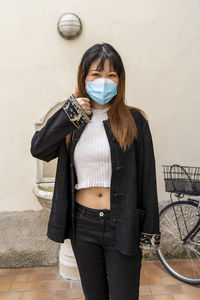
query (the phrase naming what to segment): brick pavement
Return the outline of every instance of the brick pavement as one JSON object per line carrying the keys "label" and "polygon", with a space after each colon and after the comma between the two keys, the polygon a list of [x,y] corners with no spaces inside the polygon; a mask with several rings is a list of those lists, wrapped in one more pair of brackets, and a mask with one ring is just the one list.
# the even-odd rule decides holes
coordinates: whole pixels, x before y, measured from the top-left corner
{"label": "brick pavement", "polygon": [[[77,300],[82,300],[84,299],[80,281],[71,281],[60,277],[58,267],[39,267],[37,268],[7,269],[0,269],[0,300],[38,300],[42,299],[51,300],[55,299],[70,300],[74,299]],[[159,261],[145,261],[142,263],[140,291],[140,300],[200,300],[200,287],[191,286],[177,280],[167,273]]]}

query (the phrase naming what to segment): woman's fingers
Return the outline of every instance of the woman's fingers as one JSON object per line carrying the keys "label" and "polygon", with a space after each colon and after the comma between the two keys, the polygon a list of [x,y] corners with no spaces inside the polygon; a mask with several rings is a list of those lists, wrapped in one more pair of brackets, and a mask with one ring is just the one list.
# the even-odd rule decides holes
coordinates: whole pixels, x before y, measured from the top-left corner
{"label": "woman's fingers", "polygon": [[74,92],[73,94],[77,101],[88,115],[89,114],[91,113],[90,100],[90,99],[83,97],[81,97],[77,98],[79,93],[79,91],[78,87],[76,87]]}
{"label": "woman's fingers", "polygon": [[78,98],[76,99],[88,115],[89,114],[91,113],[90,100],[87,98]]}

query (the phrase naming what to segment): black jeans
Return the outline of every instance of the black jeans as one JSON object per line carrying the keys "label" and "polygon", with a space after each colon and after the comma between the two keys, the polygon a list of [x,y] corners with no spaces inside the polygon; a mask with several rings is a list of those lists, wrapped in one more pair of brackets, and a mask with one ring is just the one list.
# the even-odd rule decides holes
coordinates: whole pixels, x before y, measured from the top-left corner
{"label": "black jeans", "polygon": [[111,300],[139,300],[139,290],[140,274],[142,253],[140,251],[138,255],[128,256],[121,253],[114,248],[115,226],[111,221],[110,214],[110,210],[106,209],[96,209],[90,208],[75,202],[76,234],[76,240],[70,240],[79,271],[83,292],[86,300],[109,300],[111,296]]}

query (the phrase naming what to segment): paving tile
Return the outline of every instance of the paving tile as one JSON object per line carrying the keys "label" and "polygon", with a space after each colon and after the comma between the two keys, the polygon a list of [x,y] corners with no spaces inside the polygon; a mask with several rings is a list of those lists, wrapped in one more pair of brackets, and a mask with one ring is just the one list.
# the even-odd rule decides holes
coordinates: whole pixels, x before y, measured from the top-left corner
{"label": "paving tile", "polygon": [[19,273],[20,272],[19,269],[0,269],[0,273],[1,277],[3,274],[4,276],[7,275],[15,275]]}
{"label": "paving tile", "polygon": [[151,295],[151,291],[149,287],[148,286],[140,285],[139,292],[140,295]]}
{"label": "paving tile", "polygon": [[74,299],[83,297],[83,292],[81,290],[77,289],[71,290],[73,289],[69,289],[67,290],[56,290],[55,295],[55,299]]}
{"label": "paving tile", "polygon": [[39,300],[43,299],[48,300],[46,299],[50,300],[54,300],[55,298],[55,292],[53,291],[32,291],[28,292],[24,292],[24,294],[22,298],[22,300]]}
{"label": "paving tile", "polygon": [[10,290],[13,291],[19,291],[34,290],[40,289],[40,282],[15,282],[11,284]]}
{"label": "paving tile", "polygon": [[16,275],[7,275],[3,276],[0,276],[0,283],[9,283],[13,282],[14,278],[15,280]]}
{"label": "paving tile", "polygon": [[0,283],[0,292],[3,292],[8,291],[9,287],[10,287],[10,283]]}
{"label": "paving tile", "polygon": [[154,276],[156,277],[151,276],[153,277],[146,277],[140,278],[140,284],[143,285],[158,285],[162,284],[161,282],[161,278],[159,277]]}
{"label": "paving tile", "polygon": [[168,275],[168,272],[167,271],[163,269],[158,267],[159,268],[146,268],[143,270],[144,274],[146,277],[153,276],[164,276]]}
{"label": "paving tile", "polygon": [[174,277],[169,275],[170,276],[164,276],[160,277],[161,281],[162,284],[165,285],[180,285],[181,283],[179,280]]}
{"label": "paving tile", "polygon": [[30,273],[46,273],[47,269],[46,271],[46,267],[35,267],[33,268],[23,268],[19,269],[19,274]]}
{"label": "paving tile", "polygon": [[177,285],[178,286],[172,285],[155,285],[153,286],[154,285],[150,286],[150,291],[151,289],[152,294],[161,294],[159,295],[165,294],[163,295],[172,294],[182,294],[183,292],[182,287]]}
{"label": "paving tile", "polygon": [[0,300],[6,300],[6,298],[8,294],[9,293],[4,292],[0,292]]}
{"label": "paving tile", "polygon": [[174,300],[199,300],[200,299],[199,295],[191,294],[186,294],[188,295],[181,294],[183,295],[176,295],[172,296],[174,297]]}
{"label": "paving tile", "polygon": [[186,293],[195,293],[199,294],[200,292],[200,286],[185,285],[182,285],[183,292]]}
{"label": "paving tile", "polygon": [[157,267],[162,268],[164,269],[163,264],[162,266],[161,262],[157,261],[145,261],[143,262],[142,263],[142,267],[143,267],[147,269],[148,268],[159,268]]}
{"label": "paving tile", "polygon": [[158,266],[153,262],[155,261],[143,261],[142,264],[142,269],[143,267],[146,268],[150,268],[148,267],[152,268],[156,268]]}
{"label": "paving tile", "polygon": [[53,267],[46,267],[46,273],[55,273],[59,272],[59,267],[55,266]]}
{"label": "paving tile", "polygon": [[29,274],[18,274],[20,275],[16,275],[13,281],[14,282],[26,282],[29,276]]}
{"label": "paving tile", "polygon": [[6,300],[21,300],[23,295],[23,293],[21,292],[11,292],[9,293],[8,294]]}
{"label": "paving tile", "polygon": [[140,300],[174,300],[173,296],[169,295],[154,295],[152,296],[142,296],[141,295]]}
{"label": "paving tile", "polygon": [[34,281],[42,281],[57,280],[62,280],[62,278],[58,275],[60,274],[52,273],[33,273],[35,274],[30,274],[27,281],[29,282],[29,281],[33,282]]}
{"label": "paving tile", "polygon": [[50,290],[66,289],[69,289],[70,287],[70,280],[66,281],[47,281],[41,282],[41,289]]}

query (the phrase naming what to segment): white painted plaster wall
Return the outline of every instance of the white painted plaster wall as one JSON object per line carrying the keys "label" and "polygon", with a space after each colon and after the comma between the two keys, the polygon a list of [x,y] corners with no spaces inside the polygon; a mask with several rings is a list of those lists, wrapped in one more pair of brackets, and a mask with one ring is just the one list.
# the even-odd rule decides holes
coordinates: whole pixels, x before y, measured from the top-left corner
{"label": "white painted plaster wall", "polygon": [[[1,143],[0,152],[1,173],[0,178],[0,211],[33,210],[41,209],[39,202],[32,192],[34,173],[35,160],[30,153],[30,143],[33,133],[33,121],[38,121],[55,102],[67,98],[73,91],[76,84],[77,69],[82,55],[89,47],[96,43],[105,42],[111,43],[121,55],[126,71],[126,95],[127,103],[142,108],[148,115],[153,138],[156,159],[159,199],[168,197],[164,190],[164,185],[161,164],[179,163],[187,165],[200,166],[200,134],[199,130],[200,92],[200,16],[200,2],[196,0],[123,0],[103,0],[99,1],[89,0],[73,0],[68,1],[42,0],[29,1],[21,0],[1,0],[0,5],[0,34],[1,38],[0,73],[0,97],[1,101],[0,132]],[[56,28],[58,19],[62,13],[73,12],[81,18],[83,29],[81,36],[77,40],[67,41],[60,37]]]}

